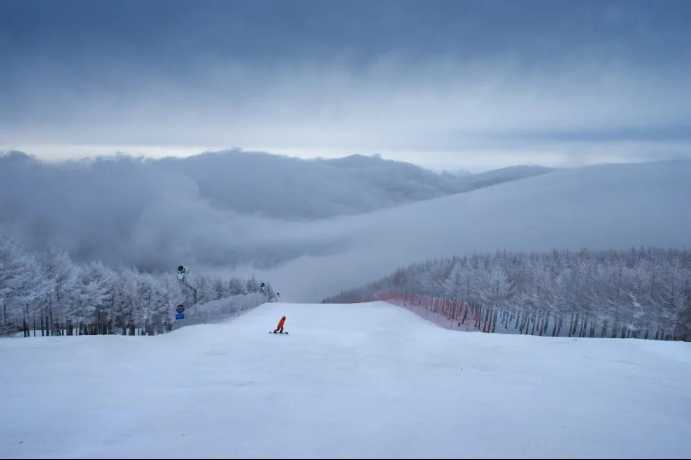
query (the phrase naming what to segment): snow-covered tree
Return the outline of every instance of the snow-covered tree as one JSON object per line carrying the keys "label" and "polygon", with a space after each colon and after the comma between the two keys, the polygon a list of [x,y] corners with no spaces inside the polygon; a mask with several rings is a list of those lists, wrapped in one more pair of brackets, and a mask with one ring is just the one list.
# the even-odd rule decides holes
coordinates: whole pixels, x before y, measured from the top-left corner
{"label": "snow-covered tree", "polygon": [[215,314],[216,319],[224,313],[233,314],[246,308],[274,299],[275,294],[268,282],[263,287],[255,280],[224,279],[201,273],[180,282],[173,273],[159,274],[143,273],[135,268],[110,268],[99,262],[75,263],[65,251],[51,250],[36,256],[0,234],[0,334],[23,330],[26,336],[31,328],[42,335],[103,334],[117,333],[130,334],[146,333],[153,334],[171,330],[176,305],[183,304],[190,312],[202,304],[233,298],[232,302]]}
{"label": "snow-covered tree", "polygon": [[[530,254],[502,252],[428,261],[397,270],[389,277],[359,289],[343,293],[326,301],[361,301],[379,298],[425,298],[430,310],[437,312],[440,300],[445,307],[451,300],[476,306],[475,315],[482,317],[477,323],[490,324],[494,328],[494,314],[506,330],[544,334],[549,330],[554,335],[659,338],[690,338],[691,314],[688,310],[691,276],[691,251],[639,248],[626,251],[556,251]],[[444,314],[455,315],[457,309],[444,307]]]}

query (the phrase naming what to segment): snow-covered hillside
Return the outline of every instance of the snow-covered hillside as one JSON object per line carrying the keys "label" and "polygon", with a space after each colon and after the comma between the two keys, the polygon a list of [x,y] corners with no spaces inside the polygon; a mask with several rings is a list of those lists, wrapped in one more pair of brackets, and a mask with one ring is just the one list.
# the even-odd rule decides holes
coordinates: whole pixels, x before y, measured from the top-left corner
{"label": "snow-covered hillside", "polygon": [[[405,310],[383,303],[346,305],[266,304],[235,320],[221,324],[189,327],[158,337],[71,337],[0,340],[0,457],[132,457],[136,456],[197,457],[467,457],[476,456],[537,457],[688,457],[691,453],[691,398],[691,347],[688,343],[627,340],[546,338],[455,332],[441,329]],[[289,337],[267,334],[282,314],[287,314]]]}

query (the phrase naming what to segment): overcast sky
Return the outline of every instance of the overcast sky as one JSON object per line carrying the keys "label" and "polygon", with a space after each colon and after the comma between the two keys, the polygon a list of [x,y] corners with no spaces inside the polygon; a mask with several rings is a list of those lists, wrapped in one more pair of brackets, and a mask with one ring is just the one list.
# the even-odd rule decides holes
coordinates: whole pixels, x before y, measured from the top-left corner
{"label": "overcast sky", "polygon": [[483,168],[520,163],[572,165],[606,161],[635,161],[691,155],[691,1],[616,2],[446,1],[66,1],[0,0],[0,149],[20,149],[49,160],[119,151],[156,156],[193,154],[206,149],[243,148],[309,157],[377,153],[435,168]]}

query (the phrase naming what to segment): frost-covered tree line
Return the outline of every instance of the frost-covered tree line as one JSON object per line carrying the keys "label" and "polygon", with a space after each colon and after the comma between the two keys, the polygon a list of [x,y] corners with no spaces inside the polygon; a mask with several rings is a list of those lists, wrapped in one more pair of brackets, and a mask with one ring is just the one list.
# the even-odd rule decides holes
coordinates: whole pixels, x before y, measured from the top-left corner
{"label": "frost-covered tree line", "polygon": [[473,327],[488,332],[514,332],[540,335],[606,337],[629,337],[691,340],[691,251],[641,248],[624,251],[555,251],[543,253],[518,253],[506,252],[433,260],[412,265],[366,287],[342,293],[325,301],[336,302],[350,302],[383,299],[418,309],[422,308],[444,318],[454,327]]}
{"label": "frost-covered tree line", "polygon": [[[212,312],[220,311],[214,303],[220,299],[235,298],[238,310],[274,300],[277,296],[269,283],[261,283],[253,278],[248,280],[228,279],[203,275],[190,275],[184,283],[179,282],[175,274],[157,274],[145,273],[131,268],[113,269],[99,262],[75,263],[65,251],[51,250],[41,253],[29,252],[11,240],[0,235],[0,335],[24,331],[24,335],[137,334],[154,334],[172,330],[175,318],[175,308],[182,303],[186,306],[188,314],[194,317],[206,317],[208,312],[199,312],[209,303]],[[229,308],[226,304],[223,311],[228,312]],[[197,303],[193,301],[193,290]]]}

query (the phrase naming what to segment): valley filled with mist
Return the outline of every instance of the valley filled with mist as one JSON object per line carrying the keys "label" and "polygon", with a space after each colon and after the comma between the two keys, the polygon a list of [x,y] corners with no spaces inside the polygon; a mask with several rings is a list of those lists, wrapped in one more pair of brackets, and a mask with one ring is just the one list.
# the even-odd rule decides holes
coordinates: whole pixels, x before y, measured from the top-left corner
{"label": "valley filled with mist", "polygon": [[182,263],[203,271],[234,272],[273,277],[286,295],[297,300],[315,300],[378,278],[399,267],[433,257],[459,256],[495,250],[616,249],[644,246],[685,248],[690,242],[691,219],[686,198],[691,195],[691,160],[593,166],[556,170],[534,166],[522,166],[476,174],[436,173],[410,164],[369,156],[353,156],[335,160],[305,160],[273,155],[236,152],[206,154],[184,159],[145,160],[124,155],[50,164],[15,151],[0,158],[0,233],[33,250],[61,249],[77,260],[155,272],[167,272]]}

